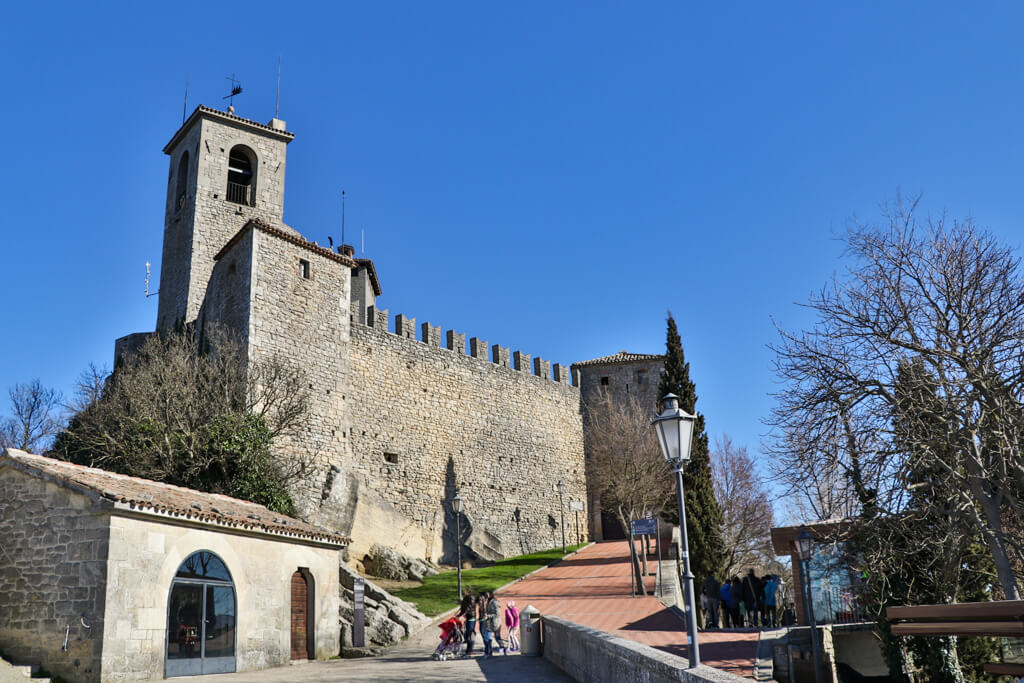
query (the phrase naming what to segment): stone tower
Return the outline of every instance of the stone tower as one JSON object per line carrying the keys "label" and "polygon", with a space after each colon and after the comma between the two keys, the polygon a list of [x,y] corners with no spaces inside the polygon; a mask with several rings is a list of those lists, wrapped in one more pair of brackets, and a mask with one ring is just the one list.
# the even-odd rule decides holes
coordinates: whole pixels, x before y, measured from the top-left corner
{"label": "stone tower", "polygon": [[195,321],[202,306],[214,265],[214,257],[248,219],[258,219],[269,225],[284,227],[282,223],[286,148],[295,135],[286,131],[284,120],[273,119],[266,125],[199,105],[162,150],[170,157],[166,202],[157,330],[164,330]]}

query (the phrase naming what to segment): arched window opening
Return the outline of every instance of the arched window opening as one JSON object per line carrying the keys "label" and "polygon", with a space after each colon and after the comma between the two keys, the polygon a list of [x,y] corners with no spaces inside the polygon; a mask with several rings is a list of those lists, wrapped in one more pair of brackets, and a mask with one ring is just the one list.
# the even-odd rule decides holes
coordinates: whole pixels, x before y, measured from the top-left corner
{"label": "arched window opening", "polygon": [[180,566],[171,585],[170,598],[168,602],[166,677],[231,672],[235,671],[236,599],[231,575],[224,562],[210,551],[199,551],[189,556]]}
{"label": "arched window opening", "polygon": [[226,194],[228,201],[239,204],[254,205],[255,169],[255,156],[243,146],[236,146],[230,150],[229,159],[227,190]]}
{"label": "arched window opening", "polygon": [[189,155],[187,150],[183,152],[179,162],[178,167],[176,189],[175,210],[179,211],[184,208],[188,183]]}

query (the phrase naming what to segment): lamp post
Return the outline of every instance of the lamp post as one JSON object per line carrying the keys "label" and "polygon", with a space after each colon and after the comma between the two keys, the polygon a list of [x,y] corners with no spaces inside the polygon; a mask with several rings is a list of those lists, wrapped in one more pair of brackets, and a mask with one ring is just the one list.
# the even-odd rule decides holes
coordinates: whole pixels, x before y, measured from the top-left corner
{"label": "lamp post", "polygon": [[461,540],[461,525],[462,499],[457,489],[452,503],[456,518],[457,526],[457,536],[456,540],[457,552],[457,575],[458,597],[460,604],[463,597],[462,584]]}
{"label": "lamp post", "polygon": [[557,483],[557,489],[559,494],[560,504],[561,528],[562,546],[563,556],[566,552],[565,536],[564,515],[564,499],[565,483],[560,479]]}
{"label": "lamp post", "polygon": [[679,397],[671,393],[662,398],[663,412],[652,420],[657,434],[662,453],[668,463],[672,464],[676,476],[684,574],[685,597],[687,605],[688,647],[690,668],[696,668],[700,663],[700,658],[697,634],[697,618],[695,606],[694,577],[690,569],[683,486],[683,469],[690,458],[693,432],[696,417],[679,408]]}
{"label": "lamp post", "polygon": [[812,555],[813,545],[813,537],[805,526],[797,535],[794,541],[794,545],[800,562],[802,590],[805,608],[805,617],[809,623],[815,669],[815,678],[818,683],[823,683],[821,654],[818,641],[816,625],[814,616],[809,571],[809,561]]}

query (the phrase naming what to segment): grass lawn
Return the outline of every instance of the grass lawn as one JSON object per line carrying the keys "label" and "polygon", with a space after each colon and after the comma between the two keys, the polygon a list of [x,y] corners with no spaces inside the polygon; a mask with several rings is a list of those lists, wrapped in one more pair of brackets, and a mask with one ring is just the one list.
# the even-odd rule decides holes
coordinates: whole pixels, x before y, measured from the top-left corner
{"label": "grass lawn", "polygon": [[[476,594],[483,590],[494,590],[530,572],[545,566],[564,556],[560,548],[505,559],[490,566],[462,571],[463,586],[472,590]],[[424,579],[423,585],[394,592],[396,596],[415,604],[420,611],[429,616],[434,616],[457,606],[459,601],[457,593],[457,571],[448,571]],[[567,546],[567,554],[583,546]]]}

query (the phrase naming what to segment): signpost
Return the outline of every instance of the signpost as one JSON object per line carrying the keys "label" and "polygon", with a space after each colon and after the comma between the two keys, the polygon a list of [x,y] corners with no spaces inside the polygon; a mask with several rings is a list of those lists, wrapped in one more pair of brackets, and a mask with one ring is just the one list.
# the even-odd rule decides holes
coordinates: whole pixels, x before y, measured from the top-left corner
{"label": "signpost", "polygon": [[577,541],[577,545],[581,545],[580,529],[579,524],[579,512],[584,510],[584,501],[570,501],[569,506],[570,511],[575,512],[575,520]]}
{"label": "signpost", "polygon": [[365,647],[365,580],[362,578],[355,578],[353,588],[354,597],[353,602],[354,610],[352,632],[352,643],[353,647]]}
{"label": "signpost", "polygon": [[[648,536],[657,533],[657,520],[653,517],[636,520],[632,520],[630,524],[630,536],[631,556],[630,560],[631,568],[631,575],[633,578],[632,594],[635,598],[636,590],[636,563],[633,559],[632,553],[635,552],[635,544],[634,537],[639,536]],[[642,542],[642,551],[646,552],[646,548],[643,548],[643,540]]]}

